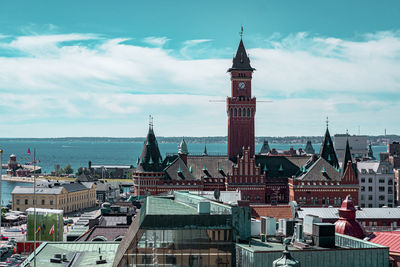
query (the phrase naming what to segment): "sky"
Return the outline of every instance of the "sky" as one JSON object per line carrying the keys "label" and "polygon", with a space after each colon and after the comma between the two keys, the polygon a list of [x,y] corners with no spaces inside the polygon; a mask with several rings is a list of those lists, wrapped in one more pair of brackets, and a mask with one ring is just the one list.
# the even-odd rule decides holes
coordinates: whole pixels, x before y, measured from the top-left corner
{"label": "sky", "polygon": [[256,136],[315,136],[324,134],[328,115],[330,132],[374,135],[387,134],[400,134],[400,18],[400,2],[396,0],[380,1],[319,1],[270,0],[258,1],[159,1],[107,0],[65,1],[43,0],[31,1],[1,0],[0,8],[0,137],[141,137],[147,134],[149,114],[154,117],[154,129],[157,136],[227,136],[226,98],[230,92],[229,68],[240,40],[239,32],[242,24],[244,28],[243,40],[255,71],[253,75],[252,88],[253,95],[263,102],[257,103]]}

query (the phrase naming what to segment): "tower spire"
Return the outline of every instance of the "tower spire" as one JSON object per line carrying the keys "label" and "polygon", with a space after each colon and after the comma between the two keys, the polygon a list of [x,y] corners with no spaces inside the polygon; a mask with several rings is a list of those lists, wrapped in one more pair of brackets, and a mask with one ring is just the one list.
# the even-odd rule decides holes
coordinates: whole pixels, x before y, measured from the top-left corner
{"label": "tower spire", "polygon": [[344,160],[342,166],[343,171],[342,174],[344,174],[346,170],[348,162],[352,163],[352,158],[349,144],[349,140],[347,138],[346,143],[345,153]]}

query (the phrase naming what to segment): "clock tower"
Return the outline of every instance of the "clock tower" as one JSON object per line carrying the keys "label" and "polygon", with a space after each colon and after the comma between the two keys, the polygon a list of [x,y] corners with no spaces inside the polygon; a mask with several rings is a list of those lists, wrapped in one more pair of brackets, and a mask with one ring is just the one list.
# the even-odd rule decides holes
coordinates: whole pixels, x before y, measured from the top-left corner
{"label": "clock tower", "polygon": [[246,52],[243,42],[241,38],[235,57],[233,59],[232,67],[227,70],[231,76],[231,96],[227,98],[228,131],[228,157],[236,162],[237,156],[242,156],[243,147],[250,150],[250,156],[253,156],[255,152],[254,144],[255,140],[254,120],[256,109],[256,98],[252,97],[251,90],[252,73],[255,69],[251,67],[249,58]]}

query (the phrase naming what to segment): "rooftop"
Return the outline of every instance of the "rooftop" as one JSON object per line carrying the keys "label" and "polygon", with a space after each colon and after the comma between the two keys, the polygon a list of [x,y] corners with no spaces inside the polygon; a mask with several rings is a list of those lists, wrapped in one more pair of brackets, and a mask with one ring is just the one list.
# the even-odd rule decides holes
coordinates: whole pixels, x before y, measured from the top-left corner
{"label": "rooftop", "polygon": [[[100,266],[107,267],[111,267],[119,244],[119,242],[43,242],[36,250],[36,261],[38,266],[54,267],[67,266],[97,266],[96,262],[99,258],[99,255],[108,262]],[[70,262],[58,263],[51,263],[49,259],[54,258],[55,254],[66,254],[67,260]],[[34,255],[33,253],[25,260],[21,266],[28,266],[34,260]]]}
{"label": "rooftop", "polygon": [[[390,219],[396,219],[400,218],[400,208],[363,208],[356,211],[356,219],[377,219],[381,218]],[[320,217],[324,219],[339,219],[338,208],[331,207],[326,207],[322,208],[302,208],[296,212],[299,218],[304,218],[306,214],[314,215]]]}
{"label": "rooftop", "polygon": [[389,247],[389,251],[392,252],[400,253],[400,231],[393,231],[389,232],[374,232],[372,236],[371,235],[369,241],[373,243],[378,244]]}
{"label": "rooftop", "polygon": [[289,219],[293,218],[293,216],[290,205],[251,205],[252,211],[252,216],[256,217],[258,219],[261,217],[268,216],[276,218],[277,220],[286,218]]}

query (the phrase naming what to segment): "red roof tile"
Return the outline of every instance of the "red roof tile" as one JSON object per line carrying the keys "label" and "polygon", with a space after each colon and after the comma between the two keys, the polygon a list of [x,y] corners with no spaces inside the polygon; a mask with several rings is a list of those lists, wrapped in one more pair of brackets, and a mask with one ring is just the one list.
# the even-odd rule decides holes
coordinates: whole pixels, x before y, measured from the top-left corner
{"label": "red roof tile", "polygon": [[372,237],[369,241],[377,244],[389,247],[389,251],[392,252],[399,252],[400,254],[400,231],[391,231],[389,232],[374,232]]}
{"label": "red roof tile", "polygon": [[281,218],[289,218],[289,219],[293,218],[291,207],[288,205],[259,205],[251,205],[252,211],[252,217],[256,217],[258,219],[263,216],[270,216],[275,218],[278,220]]}

